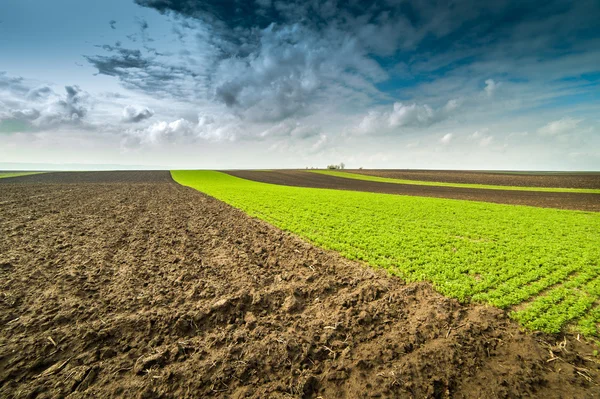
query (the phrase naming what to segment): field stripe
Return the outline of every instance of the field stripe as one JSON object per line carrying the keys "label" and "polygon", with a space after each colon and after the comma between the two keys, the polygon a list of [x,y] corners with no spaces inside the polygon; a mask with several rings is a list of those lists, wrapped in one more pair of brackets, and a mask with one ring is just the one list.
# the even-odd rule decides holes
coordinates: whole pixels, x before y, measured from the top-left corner
{"label": "field stripe", "polygon": [[0,178],[7,178],[24,176],[31,175],[46,173],[47,172],[0,172]]}
{"label": "field stripe", "polygon": [[481,189],[516,191],[556,192],[577,193],[600,194],[600,189],[566,188],[538,187],[503,186],[495,185],[474,184],[466,183],[455,183],[437,182],[414,180],[389,178],[359,174],[355,173],[327,170],[307,170],[307,172],[315,173],[345,178],[359,180],[387,183],[410,185],[433,186],[462,188]]}

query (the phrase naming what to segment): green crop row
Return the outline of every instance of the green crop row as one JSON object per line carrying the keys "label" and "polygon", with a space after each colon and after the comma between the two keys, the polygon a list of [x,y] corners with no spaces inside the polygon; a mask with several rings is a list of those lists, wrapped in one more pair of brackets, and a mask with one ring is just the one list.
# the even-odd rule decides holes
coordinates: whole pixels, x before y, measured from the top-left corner
{"label": "green crop row", "polygon": [[0,172],[0,178],[6,178],[23,176],[43,173],[45,172]]}
{"label": "green crop row", "polygon": [[541,187],[531,187],[509,186],[477,184],[463,183],[453,183],[437,182],[402,179],[389,178],[374,176],[331,170],[307,170],[309,172],[351,179],[369,181],[388,183],[413,185],[432,186],[437,186],[463,188],[488,189],[497,190],[522,191],[555,192],[585,193],[596,194],[600,194],[600,189],[563,188]]}
{"label": "green crop row", "polygon": [[552,332],[571,326],[581,333],[591,335],[598,334],[600,287],[600,213],[515,206],[479,202],[273,185],[241,179],[223,173],[208,171],[173,171],[172,176],[179,183],[197,189],[285,230],[295,233],[321,247],[337,251],[349,259],[362,261],[410,281],[430,281],[439,292],[463,301],[476,301],[520,310],[509,313],[526,327]]}

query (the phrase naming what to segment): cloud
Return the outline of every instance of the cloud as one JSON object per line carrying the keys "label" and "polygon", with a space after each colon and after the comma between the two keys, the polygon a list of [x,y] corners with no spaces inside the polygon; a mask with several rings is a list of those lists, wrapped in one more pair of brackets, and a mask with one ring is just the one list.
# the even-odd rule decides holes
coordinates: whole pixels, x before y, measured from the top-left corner
{"label": "cloud", "polygon": [[154,111],[146,107],[141,107],[128,105],[123,109],[122,120],[127,123],[136,123],[150,118],[154,115]]}
{"label": "cloud", "polygon": [[543,136],[556,136],[564,134],[572,133],[578,126],[578,125],[582,120],[578,119],[574,119],[570,117],[564,117],[562,119],[550,122],[544,126],[538,129],[538,133]]}
{"label": "cloud", "polygon": [[42,86],[30,90],[27,94],[27,99],[33,101],[37,101],[42,100],[48,98],[52,93],[53,95],[53,91],[50,87],[46,86]]}
{"label": "cloud", "polygon": [[[258,41],[255,48],[244,57],[227,58],[219,62],[213,78],[215,98],[230,108],[239,111],[245,118],[259,122],[276,122],[308,111],[317,99],[333,86],[343,86],[347,88],[359,90],[370,85],[369,81],[379,81],[387,75],[377,64],[366,57],[355,41],[347,40],[340,31],[331,30],[326,38],[299,24],[278,27],[273,24],[257,33]],[[354,70],[355,74],[346,74],[350,70]]]}
{"label": "cloud", "polygon": [[393,109],[389,116],[389,127],[412,126],[428,126],[435,120],[435,114],[432,108],[428,104],[420,105],[414,104],[406,105],[398,102],[393,104]]}
{"label": "cloud", "polygon": [[0,85],[5,91],[0,97],[0,104],[5,104],[0,110],[0,120],[16,122],[17,126],[26,126],[28,130],[34,129],[41,130],[63,125],[79,125],[87,114],[91,106],[90,95],[76,85],[64,87],[65,95],[56,94],[49,86],[41,86],[33,87],[22,78],[9,77],[4,74],[0,74]]}
{"label": "cloud", "polygon": [[457,99],[451,99],[444,106],[437,109],[433,108],[427,104],[416,104],[418,103],[407,104],[399,102],[394,103],[391,111],[381,111],[371,110],[363,118],[355,130],[361,134],[368,134],[380,132],[386,132],[391,129],[406,128],[425,128],[449,118],[461,107],[461,100]]}
{"label": "cloud", "polygon": [[165,140],[169,141],[173,141],[177,138],[184,137],[189,137],[193,135],[194,129],[194,125],[190,122],[184,119],[179,119],[170,123],[163,121],[154,123],[146,129],[147,137],[149,141],[156,142]]}
{"label": "cloud", "polygon": [[12,93],[16,95],[24,95],[31,90],[29,86],[25,84],[24,79],[20,77],[9,76],[6,72],[0,72],[0,90]]}
{"label": "cloud", "polygon": [[242,134],[242,130],[239,125],[238,121],[230,119],[224,116],[203,115],[198,117],[198,121],[194,122],[184,118],[181,118],[170,122],[166,121],[159,121],[141,129],[126,129],[124,135],[124,145],[127,147],[137,147],[143,145],[154,145],[164,143],[184,142],[191,143],[201,140],[217,142],[236,140]]}
{"label": "cloud", "polygon": [[39,110],[31,108],[27,109],[9,110],[10,117],[6,119],[31,122],[39,118],[41,114]]}
{"label": "cloud", "polygon": [[76,86],[65,86],[66,97],[57,99],[46,104],[40,111],[40,116],[33,123],[39,126],[44,126],[62,124],[78,123],[81,119],[85,117],[88,111],[88,101],[89,97],[88,93],[82,90]]}
{"label": "cloud", "polygon": [[145,20],[140,18],[140,19],[137,20],[137,22],[142,32],[148,30],[149,26],[148,22]]}
{"label": "cloud", "polygon": [[163,95],[176,98],[191,100],[205,93],[203,86],[203,78],[193,71],[190,66],[183,65],[177,61],[161,55],[151,50],[128,49],[118,46],[104,45],[99,47],[106,51],[109,55],[84,56],[98,71],[98,74],[117,77],[126,88],[141,91],[148,94],[157,95]]}
{"label": "cloud", "polygon": [[111,28],[111,29],[116,30],[116,25],[117,21],[115,20],[111,20],[110,19],[109,24]]}
{"label": "cloud", "polygon": [[487,128],[483,128],[483,129],[475,131],[471,136],[470,134],[470,139],[477,142],[481,147],[486,147],[490,145],[493,141],[494,139],[493,135],[489,134],[489,129]]}
{"label": "cloud", "polygon": [[[511,85],[505,66],[535,54],[536,49],[545,48],[538,61],[556,62],[557,48],[567,49],[585,42],[585,28],[595,26],[582,5],[566,5],[554,0],[543,6],[506,0],[486,4],[472,0],[462,1],[449,8],[433,0],[404,2],[392,0],[344,1],[267,0],[253,1],[136,0],[136,4],[175,16],[174,39],[179,40],[183,48],[177,56],[168,56],[152,49],[127,49],[120,46],[102,45],[107,54],[86,57],[100,74],[117,77],[126,88],[185,101],[204,101],[222,103],[232,115],[252,123],[278,123],[318,114],[324,108],[349,116],[370,108],[375,110],[364,117],[357,130],[366,132],[383,129],[430,126],[454,115],[461,106],[479,108],[476,97],[496,97],[499,87]],[[557,24],[562,18],[577,22],[581,29]],[[394,67],[405,65],[402,82],[395,88],[398,75]],[[150,31],[145,21],[138,18],[143,40]],[[396,103],[394,111],[385,111],[376,105],[384,103]],[[502,84],[489,76],[507,77]],[[466,103],[451,98],[466,97]],[[588,8],[597,9],[593,4],[587,3]],[[481,81],[485,82],[482,95]]]}
{"label": "cloud", "polygon": [[446,133],[440,140],[440,142],[445,145],[447,145],[451,142],[453,138],[453,134],[451,133]]}
{"label": "cloud", "polygon": [[318,152],[326,148],[329,143],[329,139],[327,135],[323,134],[321,134],[316,142],[312,144],[311,149],[312,152]]}
{"label": "cloud", "polygon": [[256,137],[265,138],[282,138],[307,139],[320,135],[322,130],[320,126],[309,124],[303,124],[298,121],[287,120],[274,125],[259,133]]}
{"label": "cloud", "polygon": [[496,82],[492,79],[487,79],[485,82],[485,86],[484,90],[486,94],[488,97],[492,97],[499,86],[501,84]]}

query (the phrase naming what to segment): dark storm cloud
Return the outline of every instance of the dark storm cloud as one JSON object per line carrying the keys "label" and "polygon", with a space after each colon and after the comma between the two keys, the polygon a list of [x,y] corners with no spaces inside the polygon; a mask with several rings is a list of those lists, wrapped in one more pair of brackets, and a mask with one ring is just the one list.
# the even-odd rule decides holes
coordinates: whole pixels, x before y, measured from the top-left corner
{"label": "dark storm cloud", "polygon": [[140,19],[137,21],[140,28],[142,32],[147,30],[149,27],[148,23],[147,21],[143,19]]}
{"label": "dark storm cloud", "polygon": [[[574,7],[573,2],[562,0],[544,2],[505,0],[490,2],[483,2],[475,0],[458,0],[449,5],[433,0],[403,1],[399,0],[332,0],[328,1],[314,0],[267,1],[263,0],[134,0],[140,5],[153,8],[163,13],[170,12],[204,21],[229,31],[229,38],[237,37],[240,42],[252,41],[251,33],[254,28],[263,29],[273,23],[282,25],[298,23],[321,31],[333,26],[353,35],[377,55],[391,55],[402,49],[421,45],[431,51],[445,50],[453,43],[459,42],[471,46],[477,43],[488,43],[510,33],[513,28],[529,21],[535,24],[542,24],[548,18],[565,14]],[[587,7],[582,7],[577,19],[588,21],[584,26],[571,26],[574,30],[591,28],[589,23],[593,21],[593,11],[598,11],[597,1],[583,1]]]}
{"label": "dark storm cloud", "polygon": [[196,82],[197,73],[183,65],[174,65],[166,61],[161,61],[160,54],[152,49],[145,49],[145,53],[140,50],[123,48],[119,46],[104,45],[99,47],[106,51],[109,55],[84,56],[98,70],[98,74],[118,77],[125,87],[155,94],[163,94],[184,99],[194,98],[200,82]]}
{"label": "dark storm cloud", "polygon": [[573,52],[585,42],[600,36],[595,16],[600,15],[600,7],[595,0],[576,2],[557,0],[544,2],[507,0],[490,2],[459,0],[448,4],[433,0],[406,1],[402,0],[341,0],[337,1],[301,0],[284,1],[280,0],[134,0],[140,5],[195,20],[210,26],[212,44],[220,51],[219,60],[210,77],[213,95],[224,104],[258,120],[276,121],[303,111],[329,87],[348,88],[353,81],[363,88],[353,87],[354,92],[373,91],[375,84],[394,77],[394,66],[404,64],[413,81],[430,81],[477,63],[484,63],[490,74],[481,76],[481,83],[497,75],[506,76],[505,70],[518,71],[509,65],[523,59],[532,64],[531,55],[548,60]]}
{"label": "dark storm cloud", "polygon": [[118,46],[102,45],[101,48],[113,54],[106,56],[84,56],[88,61],[98,69],[98,73],[101,74],[111,76],[119,76],[129,69],[144,69],[150,65],[150,62],[144,58],[140,50],[126,49]]}

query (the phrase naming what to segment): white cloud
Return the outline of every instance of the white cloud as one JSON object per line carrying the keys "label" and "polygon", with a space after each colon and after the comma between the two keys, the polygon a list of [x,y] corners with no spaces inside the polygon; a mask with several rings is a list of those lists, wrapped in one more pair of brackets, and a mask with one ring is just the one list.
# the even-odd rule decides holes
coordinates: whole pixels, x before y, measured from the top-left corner
{"label": "white cloud", "polygon": [[194,124],[184,119],[178,119],[178,120],[171,122],[160,121],[155,123],[148,127],[145,131],[148,141],[153,142],[159,142],[164,140],[169,141],[173,141],[177,138],[193,136],[194,130]]}
{"label": "white cloud", "polygon": [[484,90],[488,97],[492,97],[500,85],[500,83],[495,81],[492,79],[487,79],[485,82],[485,86]]}
{"label": "white cloud", "polygon": [[393,109],[389,116],[389,127],[410,126],[426,126],[431,124],[435,118],[435,114],[432,108],[428,104],[420,105],[415,104],[405,105],[399,102],[393,104]]}
{"label": "white cloud", "polygon": [[446,133],[440,140],[440,142],[445,145],[448,145],[451,141],[453,138],[453,134],[451,133]]}
{"label": "white cloud", "polygon": [[257,137],[263,138],[278,137],[288,137],[300,139],[307,139],[319,135],[321,131],[321,127],[313,124],[304,124],[298,121],[292,120],[286,120],[268,128],[257,134]]}
{"label": "white cloud", "polygon": [[486,147],[490,145],[493,141],[494,139],[493,135],[489,134],[489,130],[488,128],[484,128],[474,132],[470,137],[471,139],[475,141],[482,147]]}
{"label": "white cloud", "polygon": [[0,119],[8,119],[20,121],[37,130],[41,130],[68,125],[76,125],[81,126],[81,121],[88,113],[92,106],[90,95],[76,85],[63,87],[66,93],[62,96],[47,86],[40,86],[30,89],[30,83],[21,78],[12,78],[0,73],[0,90],[0,106]]}
{"label": "white cloud", "polygon": [[122,118],[123,122],[130,123],[136,123],[148,119],[154,115],[154,111],[146,107],[128,105],[123,109]]}
{"label": "white cloud", "polygon": [[195,129],[197,137],[206,140],[219,142],[226,141],[233,141],[243,134],[239,121],[232,117],[224,117],[226,116],[217,117],[209,115],[204,115],[198,117],[198,123]]}
{"label": "white cloud", "polygon": [[405,104],[401,102],[394,102],[392,111],[382,111],[370,110],[362,119],[354,131],[360,134],[368,134],[389,131],[390,129],[406,127],[427,127],[446,119],[453,115],[462,106],[462,100],[458,99],[450,99],[443,107],[436,109],[427,104],[419,104],[415,103],[409,104]]}
{"label": "white cloud", "polygon": [[544,126],[537,130],[539,134],[545,136],[555,136],[567,133],[570,133],[574,131],[582,120],[578,119],[574,119],[570,117],[564,117],[562,119],[550,122]]}
{"label": "white cloud", "polygon": [[321,134],[316,142],[311,146],[311,150],[314,152],[318,152],[324,149],[327,145],[329,141],[328,136],[324,134]]}
{"label": "white cloud", "polygon": [[241,129],[237,121],[232,118],[220,117],[209,115],[204,115],[199,117],[196,123],[184,118],[181,118],[171,122],[163,121],[159,121],[141,129],[129,129],[125,131],[125,146],[129,147],[133,147],[146,144],[157,144],[167,142],[186,142],[191,143],[199,140],[203,140],[216,142],[233,141],[241,135]]}

